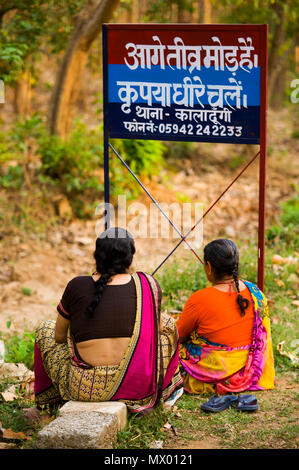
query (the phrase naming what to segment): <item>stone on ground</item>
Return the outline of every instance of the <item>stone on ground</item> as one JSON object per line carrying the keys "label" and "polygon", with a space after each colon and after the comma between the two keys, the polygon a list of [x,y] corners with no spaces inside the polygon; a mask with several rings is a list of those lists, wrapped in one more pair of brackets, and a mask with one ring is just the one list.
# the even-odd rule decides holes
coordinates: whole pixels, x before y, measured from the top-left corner
{"label": "stone on ground", "polygon": [[81,411],[76,413],[66,413],[62,416],[59,416],[43,428],[38,434],[35,444],[36,448],[44,449],[48,448],[55,449],[112,449],[117,438],[118,424],[118,420],[115,415],[106,413]]}
{"label": "stone on ground", "polygon": [[73,401],[69,401],[64,405],[60,408],[59,415],[60,417],[70,414],[85,412],[92,413],[102,413],[116,416],[118,420],[118,429],[121,430],[125,429],[127,422],[127,407],[124,403],[115,401],[99,402],[87,402]]}

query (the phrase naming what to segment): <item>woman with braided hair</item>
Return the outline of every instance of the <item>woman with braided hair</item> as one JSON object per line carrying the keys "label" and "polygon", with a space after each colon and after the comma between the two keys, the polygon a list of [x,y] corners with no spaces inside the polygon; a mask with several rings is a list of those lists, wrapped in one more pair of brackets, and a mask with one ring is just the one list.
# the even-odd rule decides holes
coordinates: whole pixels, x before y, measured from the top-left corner
{"label": "woman with braided hair", "polygon": [[69,400],[90,401],[104,401],[119,400],[126,403],[130,412],[147,413],[156,407],[162,399],[167,405],[183,392],[182,381],[179,371],[179,347],[178,334],[175,322],[171,317],[161,312],[161,289],[158,283],[151,275],[141,272],[129,272],[135,251],[134,239],[124,228],[110,228],[97,237],[94,255],[96,270],[92,276],[77,276],[69,282],[57,307],[58,315],[56,322],[46,320],[37,328],[36,335],[34,368],[35,374],[35,393],[37,408],[41,409],[45,405],[52,405],[56,406]]}
{"label": "woman with braided hair", "polygon": [[190,393],[212,393],[223,394],[248,390],[261,390],[274,388],[275,376],[269,314],[266,298],[256,285],[250,282],[239,279],[239,256],[237,247],[232,241],[225,239],[217,239],[206,245],[204,249],[204,268],[208,281],[213,285],[194,292],[188,300],[177,322],[180,340],[180,365],[184,383],[184,389]]}

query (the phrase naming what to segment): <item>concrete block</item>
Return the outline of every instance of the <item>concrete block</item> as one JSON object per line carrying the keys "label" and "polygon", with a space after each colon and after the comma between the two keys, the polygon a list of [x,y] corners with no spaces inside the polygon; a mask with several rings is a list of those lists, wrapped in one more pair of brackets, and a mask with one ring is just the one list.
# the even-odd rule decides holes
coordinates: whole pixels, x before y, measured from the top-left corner
{"label": "concrete block", "polygon": [[115,401],[101,402],[91,402],[73,401],[69,401],[60,408],[59,412],[59,416],[65,416],[69,414],[79,413],[83,412],[94,413],[102,413],[112,415],[117,417],[118,423],[118,430],[125,430],[127,423],[127,407],[124,403]]}
{"label": "concrete block", "polygon": [[63,416],[59,416],[43,428],[38,434],[35,443],[35,448],[46,449],[112,449],[117,438],[118,424],[118,420],[116,416],[112,414],[95,412],[88,412],[82,411],[77,413],[67,413]]}

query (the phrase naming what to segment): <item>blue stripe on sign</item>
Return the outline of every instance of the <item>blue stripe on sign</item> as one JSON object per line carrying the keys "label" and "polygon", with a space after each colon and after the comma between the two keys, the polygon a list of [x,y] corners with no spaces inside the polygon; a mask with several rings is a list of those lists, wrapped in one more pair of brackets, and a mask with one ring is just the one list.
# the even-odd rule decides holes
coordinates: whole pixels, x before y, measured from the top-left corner
{"label": "blue stripe on sign", "polygon": [[[247,94],[247,106],[260,106],[260,67],[254,68],[249,72],[239,69],[234,73],[227,71],[215,71],[214,67],[206,68],[202,67],[202,70],[194,70],[190,74],[188,70],[173,70],[168,66],[163,70],[158,66],[154,66],[150,69],[143,69],[139,68],[135,70],[130,70],[126,65],[110,64],[108,67],[108,102],[122,102],[117,94],[122,85],[117,85],[118,81],[128,83],[132,82],[153,83],[175,83],[182,84],[185,77],[191,78],[194,84],[199,82],[194,81],[194,77],[199,77],[203,85],[230,85],[229,77],[241,83],[242,88],[241,95]],[[200,99],[203,104],[208,104],[208,96],[206,92]],[[146,103],[146,100],[139,97],[136,103]],[[233,81],[232,86],[237,85]],[[157,102],[153,97],[153,103]],[[171,94],[173,96],[174,89]]]}

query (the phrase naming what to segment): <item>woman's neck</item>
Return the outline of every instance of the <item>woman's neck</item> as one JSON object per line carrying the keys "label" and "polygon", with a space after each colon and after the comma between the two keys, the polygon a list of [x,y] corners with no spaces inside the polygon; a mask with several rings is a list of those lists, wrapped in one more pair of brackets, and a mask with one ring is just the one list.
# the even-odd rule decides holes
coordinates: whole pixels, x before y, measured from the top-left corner
{"label": "woman's neck", "polygon": [[[126,273],[123,273],[119,274],[112,275],[110,281],[106,284],[109,285],[116,285],[125,284],[130,281],[131,275]],[[99,273],[95,272],[92,275],[92,277],[94,281],[98,281],[99,280],[101,276]]]}
{"label": "woman's neck", "polygon": [[111,278],[110,282],[106,283],[109,285],[116,285],[125,284],[129,282],[131,278],[131,275],[126,273],[121,273],[123,274],[117,274],[111,277]]}
{"label": "woman's neck", "polygon": [[234,280],[231,276],[231,278],[224,278],[220,280],[213,280],[212,283],[214,285],[229,284],[234,282]]}

